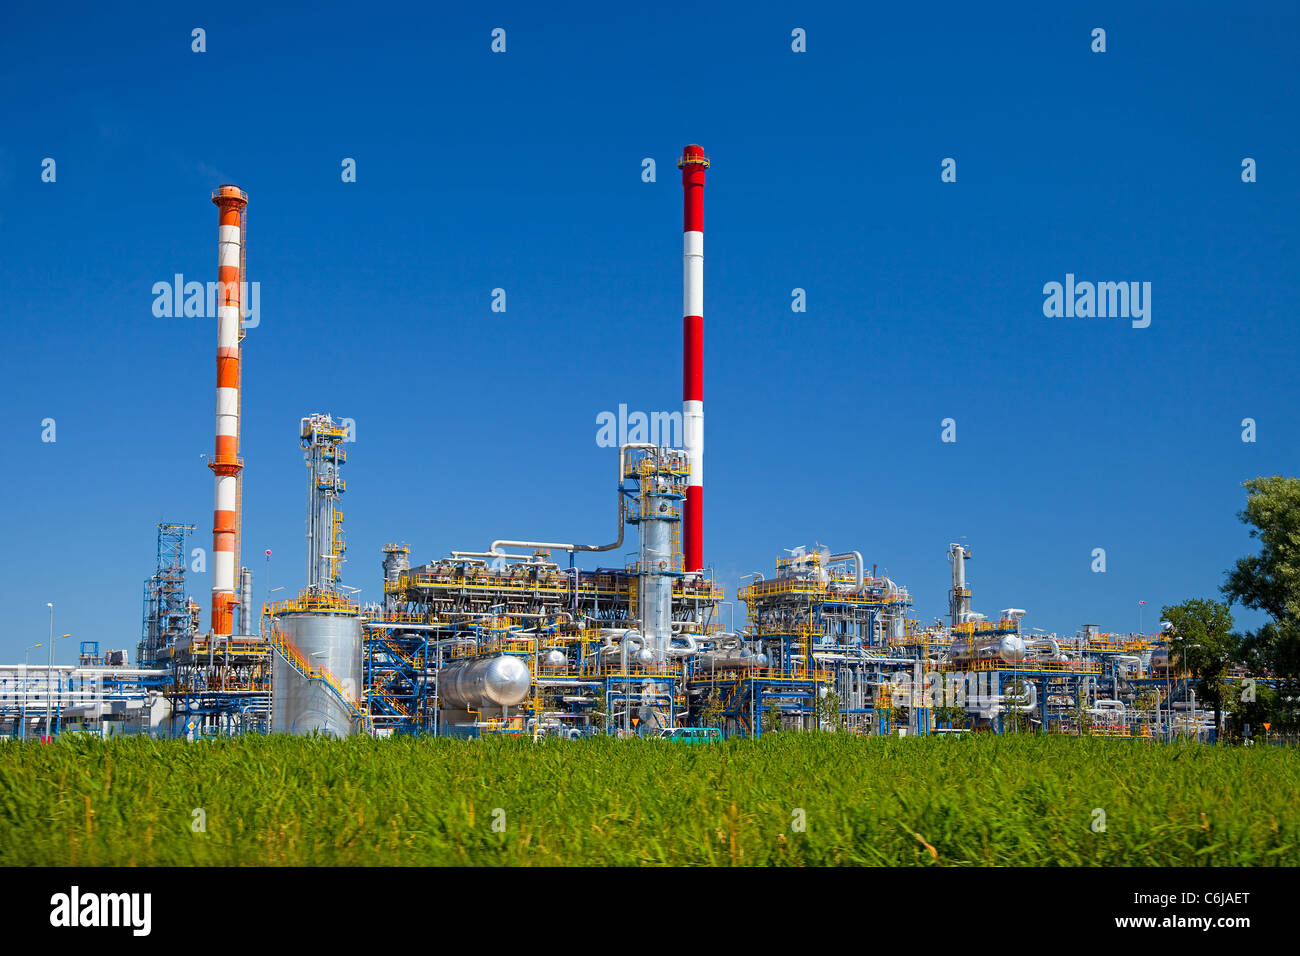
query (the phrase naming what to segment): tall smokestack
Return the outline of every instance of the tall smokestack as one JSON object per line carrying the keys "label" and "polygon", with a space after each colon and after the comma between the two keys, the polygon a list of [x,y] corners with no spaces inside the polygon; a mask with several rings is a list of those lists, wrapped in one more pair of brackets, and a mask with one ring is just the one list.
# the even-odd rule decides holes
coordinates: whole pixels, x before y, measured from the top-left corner
{"label": "tall smokestack", "polygon": [[679,161],[684,193],[684,267],[683,278],[684,308],[683,425],[685,449],[690,469],[684,513],[684,558],[686,572],[701,570],[703,566],[702,548],[703,526],[702,520],[704,412],[703,407],[703,191],[709,161],[700,145],[687,145]]}
{"label": "tall smokestack", "polygon": [[215,487],[211,629],[214,636],[230,636],[233,629],[233,609],[237,601],[235,586],[239,516],[238,487],[243,464],[239,457],[240,367],[240,337],[242,318],[241,284],[244,210],[247,204],[247,195],[234,185],[223,185],[213,192],[212,200],[219,210],[217,389],[215,454],[208,466],[213,470]]}

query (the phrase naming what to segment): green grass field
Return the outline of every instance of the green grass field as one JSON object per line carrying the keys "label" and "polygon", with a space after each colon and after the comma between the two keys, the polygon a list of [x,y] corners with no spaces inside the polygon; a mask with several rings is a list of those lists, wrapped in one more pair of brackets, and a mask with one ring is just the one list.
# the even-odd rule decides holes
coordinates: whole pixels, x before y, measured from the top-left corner
{"label": "green grass field", "polygon": [[1283,748],[1218,748],[1093,739],[1018,737],[859,739],[839,735],[789,733],[710,746],[602,739],[580,741],[261,738],[194,743],[129,739],[0,744],[0,865],[841,865],[1294,865],[1300,862],[1300,753]]}

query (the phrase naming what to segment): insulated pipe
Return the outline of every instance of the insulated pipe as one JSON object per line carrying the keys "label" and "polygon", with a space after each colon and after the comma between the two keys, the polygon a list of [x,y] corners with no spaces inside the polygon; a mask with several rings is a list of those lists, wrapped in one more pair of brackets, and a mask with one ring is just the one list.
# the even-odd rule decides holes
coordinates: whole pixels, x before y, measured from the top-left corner
{"label": "insulated pipe", "polygon": [[456,559],[472,558],[481,559],[494,559],[503,558],[509,560],[515,560],[523,563],[554,568],[558,568],[557,563],[546,561],[534,554],[512,554],[496,552],[451,551],[450,555]]}
{"label": "insulated pipe", "polygon": [[1025,641],[1026,648],[1042,646],[1049,646],[1052,650],[1052,655],[1054,659],[1061,660],[1061,652],[1059,643],[1055,638],[1047,637],[1032,638]]}
{"label": "insulated pipe", "polygon": [[702,570],[702,510],[704,434],[703,389],[703,192],[709,160],[700,145],[687,145],[677,164],[681,170],[684,196],[683,269],[683,428],[685,449],[690,467],[684,513],[684,560],[687,573]]}
{"label": "insulated pipe", "polygon": [[861,553],[857,551],[852,551],[844,553],[836,554],[831,554],[827,563],[836,563],[840,561],[853,560],[855,567],[855,589],[860,592],[863,588],[864,576],[864,561]]}
{"label": "insulated pipe", "polygon": [[208,464],[214,475],[213,577],[211,611],[211,632],[218,636],[230,636],[233,630],[233,608],[237,601],[235,592],[236,540],[239,524],[237,491],[243,464],[239,457],[240,367],[242,223],[248,196],[235,185],[222,185],[212,194],[212,201],[219,209],[218,316],[215,454]]}
{"label": "insulated pipe", "polygon": [[492,543],[488,553],[493,557],[502,557],[498,550],[503,547],[530,548],[549,550],[592,552],[603,552],[617,549],[623,545],[626,508],[626,504],[623,494],[623,485],[625,466],[625,454],[627,450],[635,448],[656,449],[657,445],[650,443],[629,443],[620,446],[618,460],[618,498],[619,502],[617,539],[612,543],[604,545],[587,545],[567,543],[544,542],[498,539]]}
{"label": "insulated pipe", "polygon": [[687,657],[695,655],[699,650],[699,645],[697,639],[697,635],[689,633],[678,635],[673,639],[682,639],[687,642],[685,647],[668,646],[666,652],[669,657]]}

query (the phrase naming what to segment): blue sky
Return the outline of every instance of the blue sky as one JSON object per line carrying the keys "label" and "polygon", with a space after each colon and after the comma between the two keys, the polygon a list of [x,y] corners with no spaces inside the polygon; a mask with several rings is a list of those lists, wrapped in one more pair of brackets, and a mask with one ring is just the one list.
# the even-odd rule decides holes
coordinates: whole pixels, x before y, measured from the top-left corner
{"label": "blue sky", "polygon": [[[0,661],[45,638],[50,600],[57,632],[134,650],[158,520],[198,524],[194,546],[210,547],[215,321],[152,316],[154,282],[216,279],[215,185],[232,181],[249,191],[248,277],[261,283],[261,322],[244,340],[245,555],[266,594],[264,548],[273,549],[270,586],[302,586],[306,489],[296,424],[315,410],[357,420],[344,503],[349,550],[344,582],[378,596],[380,545],[405,540],[419,562],[509,536],[604,542],[613,530],[613,453],[594,441],[600,411],[681,408],[681,146],[698,141],[713,158],[706,190],[706,557],[727,589],[798,544],[857,550],[912,590],[922,620],[944,613],[949,540],[969,544],[975,609],[1028,608],[1027,626],[1072,633],[1083,622],[1134,630],[1138,609],[1216,593],[1225,569],[1253,546],[1237,517],[1249,476],[1296,472],[1297,241],[1296,8],[1292,5],[1140,4],[873,9],[860,5],[551,6],[328,5],[269,13],[261,4],[162,4],[110,11],[99,5],[9,6],[0,23],[0,277],[8,347],[0,353],[0,427],[8,508],[0,541]],[[1042,286],[1069,273],[1095,281],[1150,281],[1153,322],[1044,317]],[[957,159],[957,183],[940,183],[942,158]],[[491,289],[507,289],[507,313],[490,312]],[[1092,28],[1107,29],[1107,53],[1090,52]],[[206,53],[191,53],[191,28],[206,28]],[[955,418],[958,442],[940,442],[940,421]],[[342,158],[357,159],[357,183],[341,182]],[[494,27],[507,30],[507,53],[489,51]],[[1242,158],[1257,160],[1258,182],[1241,182]],[[1244,417],[1257,420],[1258,442],[1240,441]],[[42,158],[57,160],[57,182],[41,182]],[[657,182],[641,182],[642,158],[657,160]],[[791,52],[793,28],[807,30],[807,53]],[[791,312],[793,288],[807,290],[807,313]],[[1106,548],[1107,573],[1089,570],[1095,547]],[[57,442],[41,442],[44,418],[56,419]],[[206,609],[210,579],[190,578]]]}

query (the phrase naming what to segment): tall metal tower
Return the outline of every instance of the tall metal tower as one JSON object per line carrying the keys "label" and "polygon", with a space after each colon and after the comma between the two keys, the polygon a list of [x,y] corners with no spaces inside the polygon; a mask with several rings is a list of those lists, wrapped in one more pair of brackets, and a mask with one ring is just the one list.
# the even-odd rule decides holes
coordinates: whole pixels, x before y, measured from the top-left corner
{"label": "tall metal tower", "polygon": [[218,276],[222,298],[218,307],[217,388],[215,450],[207,465],[214,473],[215,500],[213,532],[211,629],[214,636],[230,636],[233,632],[234,607],[240,602],[236,594],[242,507],[242,480],[243,460],[239,457],[240,439],[240,392],[242,380],[240,345],[244,333],[242,295],[246,287],[244,248],[246,193],[234,185],[223,185],[213,192],[212,201],[219,209]]}
{"label": "tall metal tower", "polygon": [[336,423],[329,415],[317,413],[302,419],[300,437],[309,473],[309,505],[307,523],[307,549],[306,586],[309,591],[334,591],[341,578],[341,568],[346,548],[342,527],[342,513],[338,503],[346,487],[341,475],[341,469],[346,460],[346,452],[341,446],[347,439],[347,429],[343,423]]}
{"label": "tall metal tower", "polygon": [[150,668],[169,664],[170,649],[177,640],[192,635],[193,621],[185,591],[186,552],[186,537],[197,526],[169,523],[158,523],[157,531],[156,570],[145,582],[142,638],[137,649],[137,665]]}

